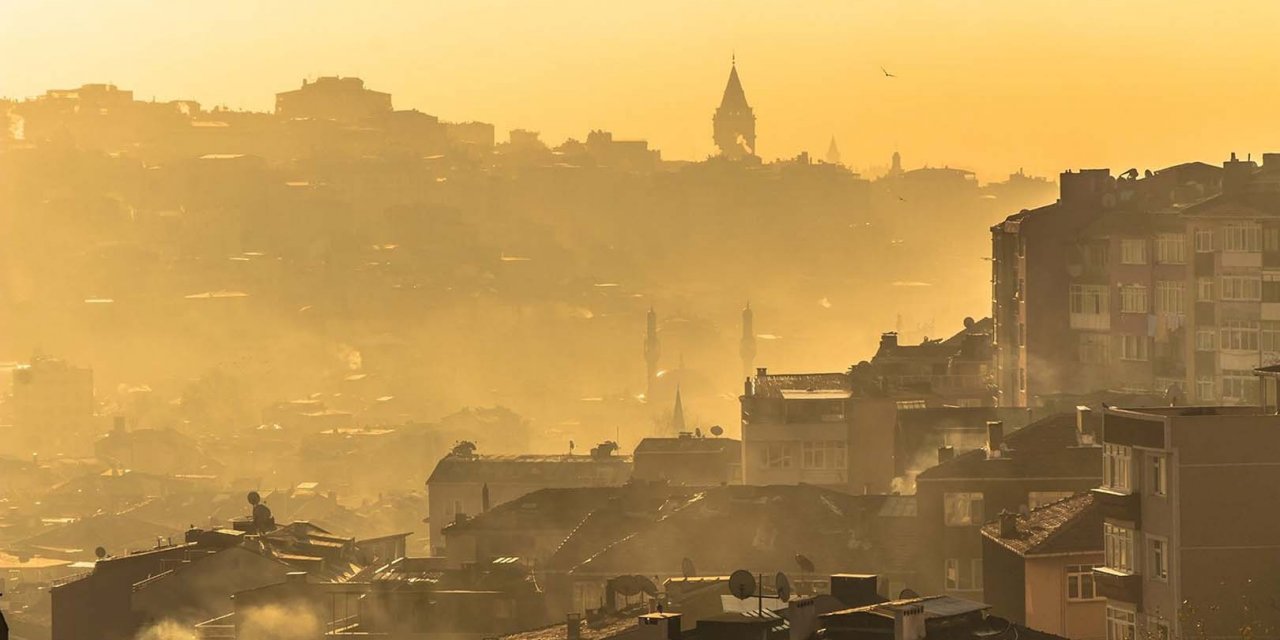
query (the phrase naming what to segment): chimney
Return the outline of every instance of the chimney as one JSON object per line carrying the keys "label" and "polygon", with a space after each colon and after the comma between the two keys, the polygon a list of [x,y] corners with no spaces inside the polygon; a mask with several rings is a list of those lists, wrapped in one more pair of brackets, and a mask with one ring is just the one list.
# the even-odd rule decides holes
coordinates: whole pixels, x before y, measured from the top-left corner
{"label": "chimney", "polygon": [[871,604],[880,601],[878,593],[878,576],[874,574],[836,574],[831,576],[830,583],[830,594],[847,607],[854,608]]}
{"label": "chimney", "polygon": [[789,633],[789,640],[810,640],[818,628],[818,614],[814,599],[810,597],[792,599],[788,604],[789,615],[788,619]]}
{"label": "chimney", "polygon": [[943,446],[938,448],[937,452],[938,460],[938,464],[943,464],[955,458],[955,448],[952,446]]}
{"label": "chimney", "polygon": [[1100,426],[1100,421],[1091,408],[1085,405],[1080,405],[1076,407],[1077,420],[1076,425],[1077,444],[1080,446],[1091,446],[1097,444],[1099,440]]}
{"label": "chimney", "polygon": [[898,346],[898,334],[895,332],[886,332],[881,335],[879,350],[893,349]]}
{"label": "chimney", "polygon": [[1003,423],[1000,421],[989,421],[986,423],[987,429],[987,446],[989,458],[999,458],[1003,449]]}
{"label": "chimney", "polygon": [[752,379],[748,376],[745,380],[743,390],[743,395],[747,397],[752,396],[754,391]]}
{"label": "chimney", "polygon": [[894,617],[894,640],[923,640],[926,635],[926,630],[923,605],[917,604],[910,604],[893,607]]}
{"label": "chimney", "polygon": [[1223,195],[1235,195],[1243,192],[1257,167],[1256,163],[1250,160],[1239,161],[1234,151],[1229,160],[1224,162],[1222,191]]}
{"label": "chimney", "polygon": [[767,376],[767,367],[758,367],[756,370],[756,378],[762,378]]}
{"label": "chimney", "polygon": [[566,619],[567,629],[566,640],[581,640],[582,618],[580,613],[567,613]]}
{"label": "chimney", "polygon": [[637,640],[681,640],[681,615],[677,613],[650,613],[639,616],[639,626]]}
{"label": "chimney", "polygon": [[1017,514],[1006,510],[1002,510],[999,515],[999,537],[1005,539],[1011,539],[1018,537],[1017,526]]}

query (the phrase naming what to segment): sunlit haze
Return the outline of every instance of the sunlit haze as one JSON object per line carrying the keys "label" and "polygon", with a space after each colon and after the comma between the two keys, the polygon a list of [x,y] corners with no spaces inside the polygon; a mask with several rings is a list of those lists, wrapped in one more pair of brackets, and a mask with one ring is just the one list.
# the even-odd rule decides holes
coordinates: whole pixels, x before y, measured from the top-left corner
{"label": "sunlit haze", "polygon": [[734,52],[758,118],[763,158],[788,157],[805,150],[820,155],[833,135],[853,168],[884,166],[895,148],[916,163],[967,167],[990,179],[1018,169],[1050,176],[1067,167],[1157,167],[1195,158],[1217,158],[1232,149],[1259,149],[1274,141],[1280,93],[1271,29],[1280,19],[1280,5],[1264,0],[1225,3],[989,0],[981,2],[858,0],[814,2],[427,2],[392,0],[364,3],[357,12],[343,0],[202,3],[135,0],[104,2],[6,0],[0,4],[0,96],[29,97],[51,88],[107,81],[159,99],[188,99],[254,110],[270,109],[274,93],[318,75],[360,75],[371,88],[392,93],[396,108],[414,108],[444,118],[471,118],[541,132],[548,142],[584,136],[588,128],[607,128],[624,137],[647,139],[669,159],[701,159],[715,152],[706,128]]}

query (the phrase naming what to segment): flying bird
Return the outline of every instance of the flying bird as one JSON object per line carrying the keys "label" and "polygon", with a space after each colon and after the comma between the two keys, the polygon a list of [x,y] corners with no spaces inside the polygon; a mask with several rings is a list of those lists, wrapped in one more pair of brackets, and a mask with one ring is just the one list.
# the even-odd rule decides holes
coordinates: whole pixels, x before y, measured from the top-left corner
{"label": "flying bird", "polygon": [[885,77],[892,78],[896,78],[897,76],[887,71],[884,67],[880,67],[882,72],[883,73]]}

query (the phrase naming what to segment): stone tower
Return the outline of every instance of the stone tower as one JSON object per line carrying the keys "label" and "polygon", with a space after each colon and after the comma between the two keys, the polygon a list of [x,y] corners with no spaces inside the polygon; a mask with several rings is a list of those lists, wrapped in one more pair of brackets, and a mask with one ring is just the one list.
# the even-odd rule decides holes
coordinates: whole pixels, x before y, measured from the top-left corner
{"label": "stone tower", "polygon": [[747,102],[736,68],[736,59],[731,67],[729,78],[722,97],[722,101],[713,118],[713,138],[722,156],[731,159],[739,159],[756,156],[755,116],[752,109]]}

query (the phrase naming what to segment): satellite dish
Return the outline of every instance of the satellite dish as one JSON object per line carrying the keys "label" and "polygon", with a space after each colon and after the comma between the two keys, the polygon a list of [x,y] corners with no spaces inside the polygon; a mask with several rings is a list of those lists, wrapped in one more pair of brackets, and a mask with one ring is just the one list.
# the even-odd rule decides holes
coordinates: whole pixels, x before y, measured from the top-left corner
{"label": "satellite dish", "polygon": [[685,578],[693,577],[697,575],[695,566],[693,562],[690,558],[686,557],[682,559],[682,573]]}
{"label": "satellite dish", "polygon": [[786,603],[790,599],[791,591],[791,587],[789,580],[783,572],[778,572],[775,577],[775,589],[778,599]]}
{"label": "satellite dish", "polygon": [[732,594],[740,600],[744,600],[753,596],[756,592],[756,581],[753,575],[749,571],[740,569],[733,572],[729,581],[729,587]]}
{"label": "satellite dish", "polygon": [[813,562],[804,555],[797,553],[795,556],[795,561],[803,573],[815,573],[816,568]]}
{"label": "satellite dish", "polygon": [[617,593],[625,597],[629,597],[634,596],[640,593],[642,586],[635,575],[626,575],[618,577],[614,581],[614,587]]}
{"label": "satellite dish", "polygon": [[899,594],[899,600],[919,598],[919,594],[915,591],[909,588],[904,588]]}
{"label": "satellite dish", "polygon": [[722,427],[718,425],[710,427],[710,432],[713,436],[718,437],[723,435],[724,431]]}
{"label": "satellite dish", "polygon": [[107,555],[107,551],[103,546],[98,546],[95,550],[95,554],[96,558],[100,559],[104,559]]}
{"label": "satellite dish", "polygon": [[247,499],[249,504],[253,505],[257,505],[261,502],[261,498],[260,494],[256,491],[250,491],[247,495]]}

